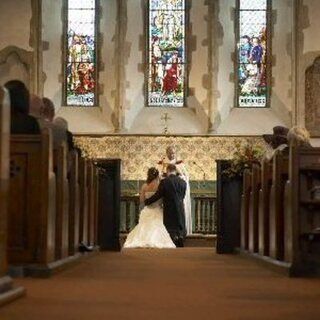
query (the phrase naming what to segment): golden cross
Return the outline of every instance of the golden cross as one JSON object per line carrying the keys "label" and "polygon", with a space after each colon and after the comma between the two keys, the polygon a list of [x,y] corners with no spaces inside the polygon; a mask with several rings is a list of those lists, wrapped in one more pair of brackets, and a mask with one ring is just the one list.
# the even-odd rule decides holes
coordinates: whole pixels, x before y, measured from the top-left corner
{"label": "golden cross", "polygon": [[168,128],[168,121],[171,120],[171,119],[168,114],[169,113],[164,113],[164,114],[161,118],[162,121],[163,119],[164,123],[164,131],[163,129],[164,134],[168,134],[169,133]]}

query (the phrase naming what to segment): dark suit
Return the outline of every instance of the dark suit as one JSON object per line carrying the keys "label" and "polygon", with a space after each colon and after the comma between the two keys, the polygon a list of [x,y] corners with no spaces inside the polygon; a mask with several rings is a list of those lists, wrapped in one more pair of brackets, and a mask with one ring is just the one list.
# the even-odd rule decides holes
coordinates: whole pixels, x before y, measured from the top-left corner
{"label": "dark suit", "polygon": [[169,175],[168,177],[162,180],[159,186],[157,192],[153,196],[146,200],[144,204],[149,205],[153,203],[162,198],[163,200],[163,204],[164,224],[173,240],[177,245],[177,241],[182,241],[186,234],[185,224],[184,203],[184,199],[186,191],[186,182],[179,177],[175,175]]}

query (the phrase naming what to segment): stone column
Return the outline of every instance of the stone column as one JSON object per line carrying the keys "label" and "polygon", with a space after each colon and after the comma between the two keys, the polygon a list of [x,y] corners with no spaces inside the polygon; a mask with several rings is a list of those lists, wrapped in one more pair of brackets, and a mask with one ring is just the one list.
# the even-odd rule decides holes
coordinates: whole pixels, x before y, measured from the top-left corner
{"label": "stone column", "polygon": [[116,74],[116,85],[115,108],[115,132],[121,132],[124,130],[125,114],[124,108],[125,94],[125,55],[126,45],[127,19],[127,0],[117,0],[117,18],[116,41],[115,58],[117,67]]}
{"label": "stone column", "polygon": [[32,93],[39,95],[41,98],[43,95],[43,85],[44,81],[43,70],[43,61],[42,38],[42,0],[31,0],[32,12],[32,17],[30,23],[30,45],[33,49],[33,59],[32,63],[34,69],[33,78],[30,84],[30,88]]}
{"label": "stone column", "polygon": [[219,0],[206,0],[208,7],[208,17],[207,19],[208,29],[208,89],[208,134],[212,134],[216,132],[217,126],[217,120],[218,116],[217,111],[217,107],[219,94],[217,89],[218,83],[218,58],[219,36]]}

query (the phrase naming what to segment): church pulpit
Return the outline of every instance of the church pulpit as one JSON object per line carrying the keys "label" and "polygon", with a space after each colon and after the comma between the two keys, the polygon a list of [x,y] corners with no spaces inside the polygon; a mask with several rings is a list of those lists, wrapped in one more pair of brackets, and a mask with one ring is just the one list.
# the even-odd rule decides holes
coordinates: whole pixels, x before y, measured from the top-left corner
{"label": "church pulpit", "polygon": [[80,207],[80,197],[79,178],[79,174],[78,170],[79,164],[79,158],[78,154],[76,150],[72,150],[69,154],[70,159],[71,163],[70,170],[68,175],[69,191],[69,255],[74,255],[78,251],[79,239],[79,229]]}
{"label": "church pulpit", "polygon": [[249,248],[249,204],[251,188],[252,180],[251,175],[252,177],[251,169],[245,169],[243,173],[243,186],[241,200],[241,249],[246,250],[250,249]]}
{"label": "church pulpit", "polygon": [[287,182],[288,178],[288,168],[289,164],[287,155],[283,155],[281,151],[276,151],[273,158],[273,172],[272,185],[270,193],[270,218],[269,223],[270,237],[269,241],[270,249],[270,257],[277,260],[284,260],[284,196],[285,186]]}
{"label": "church pulpit", "polygon": [[248,240],[249,242],[248,246],[250,252],[254,253],[258,252],[259,246],[259,193],[261,185],[261,168],[259,163],[253,163],[251,173],[251,189],[249,195],[249,213],[248,224],[249,224],[248,228],[249,236]]}
{"label": "church pulpit", "polygon": [[25,274],[33,274],[35,271],[48,272],[50,268],[50,263],[55,262],[55,239],[56,205],[56,179],[53,170],[53,160],[51,134],[45,129],[41,135],[15,135],[11,136],[10,151],[10,193],[8,229],[9,230],[8,249],[8,254],[10,266],[19,266],[23,268]]}
{"label": "church pulpit", "polygon": [[23,287],[14,288],[12,278],[6,275],[8,270],[7,257],[7,243],[8,225],[7,221],[8,215],[9,185],[9,169],[10,155],[9,151],[10,147],[10,109],[8,93],[0,87],[0,306],[4,303],[9,302],[23,295],[25,291]]}
{"label": "church pulpit", "polygon": [[54,152],[54,167],[56,175],[56,221],[55,248],[55,256],[56,260],[67,258],[69,254],[69,238],[68,234],[69,228],[69,188],[67,176],[68,165],[67,150],[67,146],[64,142],[62,145],[57,148]]}
{"label": "church pulpit", "polygon": [[259,251],[260,256],[269,256],[269,226],[270,206],[270,202],[269,200],[270,196],[270,192],[272,184],[272,180],[273,168],[272,169],[273,162],[266,159],[264,159],[261,164],[261,188],[259,191]]}

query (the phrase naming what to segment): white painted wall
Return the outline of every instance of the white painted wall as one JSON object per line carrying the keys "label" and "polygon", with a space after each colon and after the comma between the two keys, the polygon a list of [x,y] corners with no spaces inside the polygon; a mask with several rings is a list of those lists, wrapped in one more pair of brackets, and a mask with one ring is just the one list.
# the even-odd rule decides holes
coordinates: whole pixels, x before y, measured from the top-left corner
{"label": "white painted wall", "polygon": [[[15,46],[28,52],[32,52],[33,50],[30,46],[30,22],[32,15],[31,4],[31,0],[0,0],[0,51],[10,46]],[[4,85],[8,81],[14,79],[18,79],[26,83],[27,87],[29,85],[30,79],[28,70],[16,54],[13,54],[8,57],[4,64],[0,64],[0,85]]]}
{"label": "white painted wall", "polygon": [[10,45],[16,46],[23,49],[30,51],[32,49],[29,44],[30,36],[30,22],[32,15],[31,0],[0,0],[0,50]]}
{"label": "white painted wall", "polygon": [[[44,94],[55,102],[57,116],[63,117],[68,121],[70,131],[77,133],[95,133],[100,134],[112,132],[113,128],[111,121],[114,104],[112,93],[115,89],[114,72],[115,72],[114,57],[114,37],[116,21],[116,0],[101,2],[102,11],[100,25],[101,34],[100,43],[102,44],[101,51],[101,56],[105,70],[99,73],[100,83],[103,93],[99,98],[100,103],[99,107],[93,108],[72,108],[63,106],[62,84],[63,82],[63,56],[62,52],[63,40],[63,36],[62,1],[56,2],[49,0],[43,0],[43,40],[49,44],[49,48],[43,52],[43,70],[46,76],[46,80],[44,84]],[[108,29],[108,33],[103,31]]]}
{"label": "white painted wall", "polygon": [[[205,78],[208,72],[208,48],[207,43],[208,33],[207,20],[208,8],[206,0],[192,0],[190,15],[191,38],[194,43],[188,51],[192,58],[190,68],[189,85],[193,94],[187,98],[187,108],[171,109],[145,108],[143,63],[146,44],[144,40],[144,25],[142,0],[127,0],[128,23],[125,42],[128,50],[128,58],[125,62],[124,96],[122,98],[125,131],[129,133],[158,133],[162,131],[161,118],[164,112],[168,112],[171,119],[169,123],[172,133],[206,133],[208,128],[208,92],[206,87]],[[218,55],[217,84],[217,93],[218,97],[215,107],[219,125],[216,133],[228,135],[239,134],[259,134],[271,131],[274,125],[283,124],[290,125],[292,106],[291,77],[291,54],[290,39],[292,28],[292,0],[272,0],[276,19],[273,32],[272,46],[275,59],[273,69],[273,86],[271,100],[271,109],[260,110],[234,109],[234,66],[232,58],[235,53],[234,14],[235,0],[220,0],[219,18],[222,30],[221,45],[218,49]],[[100,86],[99,108],[66,108],[62,106],[62,32],[63,28],[62,9],[62,1],[43,0],[43,23],[42,36],[44,43],[43,68],[46,78],[44,85],[44,95],[52,99],[56,105],[58,115],[66,118],[69,122],[71,130],[76,133],[109,133],[114,131],[116,80],[117,67],[115,46],[117,18],[117,0],[101,1],[102,12],[100,24],[101,44],[101,57],[104,68],[99,72]],[[30,0],[0,0],[0,50],[10,44],[29,50],[31,7]],[[320,49],[316,40],[320,24],[319,20],[320,0],[303,0],[305,4],[312,7],[308,14],[312,26],[304,30],[305,53]]]}
{"label": "white painted wall", "polygon": [[234,76],[234,65],[231,58],[235,53],[235,28],[233,20],[235,7],[235,0],[220,0],[220,11],[219,18],[223,28],[223,34],[222,45],[219,49],[219,60],[218,89],[220,97],[218,100],[218,112],[221,123],[217,130],[217,134],[247,134],[251,135],[271,132],[273,127],[277,125],[281,125],[290,126],[292,105],[291,98],[291,49],[292,13],[292,0],[272,0],[274,17],[273,23],[272,54],[273,55],[272,80],[271,104],[269,108],[260,109],[234,108],[235,84],[233,80]]}

